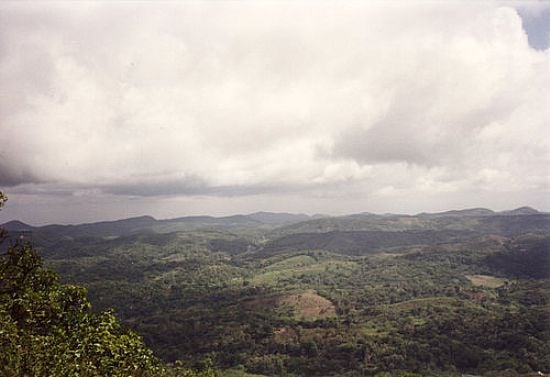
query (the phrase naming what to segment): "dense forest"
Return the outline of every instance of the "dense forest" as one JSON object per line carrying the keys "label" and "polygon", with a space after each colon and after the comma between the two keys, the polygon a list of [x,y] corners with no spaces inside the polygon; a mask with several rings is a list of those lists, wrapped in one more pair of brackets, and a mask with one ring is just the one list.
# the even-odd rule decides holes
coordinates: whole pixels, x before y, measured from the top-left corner
{"label": "dense forest", "polygon": [[[29,358],[36,358],[33,367],[40,371],[30,375],[55,375],[42,372],[53,365],[81,375],[129,375],[172,375],[215,374],[221,375],[312,376],[460,375],[515,376],[550,371],[550,215],[528,208],[499,213],[481,209],[411,216],[362,214],[340,217],[331,217],[261,213],[223,218],[197,217],[162,220],[146,217],[83,225],[33,227],[16,221],[4,224],[12,240],[2,260],[1,344],[5,371],[29,368]],[[48,266],[61,275],[61,281],[40,263],[40,258],[27,241],[32,242]],[[23,268],[31,269],[32,280],[27,279]]]}
{"label": "dense forest", "polygon": [[[92,312],[85,288],[78,286],[60,283],[58,275],[44,266],[41,258],[30,243],[20,238],[11,241],[0,258],[0,375],[8,377],[22,376],[37,377],[95,376],[188,377],[212,377],[216,374],[208,365],[200,372],[177,365],[168,366],[156,357],[145,345],[141,337],[133,331],[123,328],[110,310],[97,313]],[[0,242],[5,242],[9,235],[4,230],[0,230]],[[0,191],[0,209],[7,199]]]}

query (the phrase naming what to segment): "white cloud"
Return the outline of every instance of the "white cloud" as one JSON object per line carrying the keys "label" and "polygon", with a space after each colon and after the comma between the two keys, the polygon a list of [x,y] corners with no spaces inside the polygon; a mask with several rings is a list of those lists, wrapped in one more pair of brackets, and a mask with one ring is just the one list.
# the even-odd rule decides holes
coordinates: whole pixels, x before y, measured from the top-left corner
{"label": "white cloud", "polygon": [[63,187],[76,190],[98,189],[121,195],[232,195],[279,191],[286,192],[348,192],[354,195],[421,195],[482,190],[548,190],[549,147],[550,53],[530,48],[518,14],[505,3],[418,2],[402,3],[380,2],[314,3],[188,2],[184,3],[90,3],[0,4],[0,15],[0,184],[30,187]]}

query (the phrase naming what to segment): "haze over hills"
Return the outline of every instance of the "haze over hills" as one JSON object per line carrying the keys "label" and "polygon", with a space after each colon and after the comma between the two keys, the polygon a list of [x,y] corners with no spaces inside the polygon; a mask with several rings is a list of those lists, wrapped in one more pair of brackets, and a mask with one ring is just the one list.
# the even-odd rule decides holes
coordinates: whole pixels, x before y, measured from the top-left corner
{"label": "haze over hills", "polygon": [[257,212],[246,215],[239,214],[235,215],[218,217],[212,216],[188,216],[158,220],[151,216],[147,215],[118,220],[89,223],[60,225],[56,224],[37,226],[33,226],[17,220],[8,221],[1,225],[5,229],[14,231],[21,230],[28,230],[47,227],[54,229],[64,227],[69,228],[80,227],[87,230],[99,232],[103,229],[115,232],[122,232],[146,228],[155,224],[180,223],[203,225],[213,224],[218,225],[252,224],[256,223],[261,224],[282,225],[308,221],[317,219],[336,218],[340,219],[344,218],[385,217],[429,217],[427,218],[457,216],[457,217],[470,216],[474,217],[479,216],[504,215],[523,215],[548,214],[526,206],[510,210],[496,212],[485,208],[477,208],[430,213],[423,212],[416,215],[395,214],[391,213],[379,214],[368,212],[347,215],[335,216],[317,214],[313,215],[271,212]]}
{"label": "haze over hills", "polygon": [[221,225],[248,224],[281,224],[297,222],[319,217],[321,215],[310,216],[303,214],[277,213],[268,212],[258,212],[247,215],[236,215],[219,217],[209,216],[190,216],[167,219],[158,220],[153,217],[148,215],[111,221],[106,221],[91,223],[60,225],[54,224],[50,225],[36,226],[29,225],[17,220],[7,222],[1,225],[6,229],[15,230],[32,229],[50,227],[65,227],[70,228],[79,227],[96,231],[100,231],[107,228],[122,231],[143,228],[156,224],[169,224],[180,223],[204,225]]}
{"label": "haze over hills", "polygon": [[73,225],[48,225],[35,227],[18,221],[11,221],[1,225],[5,229],[14,233],[23,232],[31,235],[39,247],[45,245],[52,247],[60,242],[89,242],[90,237],[97,243],[115,243],[117,238],[135,238],[152,237],[157,240],[173,238],[178,233],[211,231],[219,233],[220,237],[236,238],[247,247],[269,253],[278,253],[291,250],[320,249],[338,253],[358,255],[373,253],[383,250],[421,244],[435,244],[461,241],[485,234],[513,236],[529,232],[542,232],[550,230],[550,215],[528,207],[522,207],[514,210],[495,212],[488,209],[479,208],[413,215],[363,213],[334,217],[327,216],[283,213],[259,212],[246,215],[236,215],[220,217],[206,216],[191,216],[158,220],[150,216],[144,216],[120,220]]}

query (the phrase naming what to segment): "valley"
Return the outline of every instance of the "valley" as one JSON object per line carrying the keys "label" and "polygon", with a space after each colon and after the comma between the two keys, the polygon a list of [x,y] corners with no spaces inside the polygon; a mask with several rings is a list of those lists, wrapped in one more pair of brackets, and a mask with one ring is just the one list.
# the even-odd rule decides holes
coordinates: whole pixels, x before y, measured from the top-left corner
{"label": "valley", "polygon": [[49,266],[58,271],[65,282],[86,286],[95,311],[114,308],[121,322],[141,334],[156,354],[169,363],[179,360],[192,367],[212,365],[229,375],[363,376],[407,373],[425,375],[525,375],[539,371],[550,371],[550,325],[549,321],[550,263],[550,215],[525,207],[513,211],[497,212],[481,209],[414,215],[375,215],[369,213],[338,217],[264,213],[217,218],[204,216],[162,220],[146,217],[92,224],[33,227],[15,221],[2,225],[14,237],[22,236],[35,244]]}

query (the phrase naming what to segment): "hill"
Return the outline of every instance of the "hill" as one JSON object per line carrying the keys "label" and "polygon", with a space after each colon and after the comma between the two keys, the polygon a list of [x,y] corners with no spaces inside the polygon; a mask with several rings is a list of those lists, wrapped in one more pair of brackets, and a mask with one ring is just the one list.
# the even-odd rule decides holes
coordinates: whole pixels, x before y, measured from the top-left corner
{"label": "hill", "polygon": [[58,271],[66,282],[81,284],[89,289],[90,299],[97,311],[114,307],[123,324],[139,332],[150,347],[165,361],[183,360],[189,366],[202,367],[208,360],[222,370],[265,375],[354,376],[414,373],[422,375],[518,375],[550,370],[548,308],[550,285],[550,214],[521,210],[503,213],[480,209],[416,215],[380,215],[364,213],[347,216],[315,218],[298,215],[260,213],[217,218],[206,216],[159,220],[148,217],[93,224],[35,227],[20,234],[38,244],[47,264]]}
{"label": "hill", "polygon": [[0,227],[5,230],[7,231],[14,232],[23,232],[28,231],[33,229],[34,227],[20,221],[14,220],[15,221],[10,221],[1,225]]}

